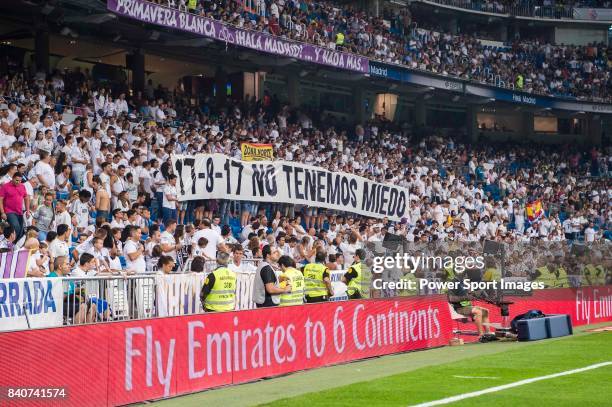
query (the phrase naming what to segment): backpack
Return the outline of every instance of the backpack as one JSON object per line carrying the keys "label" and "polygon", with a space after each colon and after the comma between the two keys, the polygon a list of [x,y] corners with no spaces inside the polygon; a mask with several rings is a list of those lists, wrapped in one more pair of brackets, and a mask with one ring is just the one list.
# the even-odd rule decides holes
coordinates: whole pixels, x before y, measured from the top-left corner
{"label": "backpack", "polygon": [[539,310],[530,310],[524,314],[520,314],[515,317],[511,322],[511,328],[512,332],[517,333],[518,333],[518,321],[523,320],[525,320],[541,318],[545,317],[545,314],[541,313],[543,312]]}

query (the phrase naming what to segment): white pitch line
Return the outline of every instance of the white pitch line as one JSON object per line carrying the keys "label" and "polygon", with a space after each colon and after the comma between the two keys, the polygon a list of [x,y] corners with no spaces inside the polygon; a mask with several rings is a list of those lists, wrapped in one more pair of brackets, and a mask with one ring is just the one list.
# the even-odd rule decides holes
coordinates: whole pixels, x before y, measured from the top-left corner
{"label": "white pitch line", "polygon": [[609,361],[591,365],[581,368],[561,372],[549,375],[532,378],[519,381],[489,388],[478,391],[467,393],[419,404],[410,407],[427,407],[441,405],[463,400],[469,398],[477,397],[481,395],[500,391],[540,381],[554,378],[573,374],[595,369],[606,366],[612,365],[612,361]]}
{"label": "white pitch line", "polygon": [[466,376],[458,375],[454,375],[452,376],[456,378],[471,379],[499,379],[499,377],[481,376]]}

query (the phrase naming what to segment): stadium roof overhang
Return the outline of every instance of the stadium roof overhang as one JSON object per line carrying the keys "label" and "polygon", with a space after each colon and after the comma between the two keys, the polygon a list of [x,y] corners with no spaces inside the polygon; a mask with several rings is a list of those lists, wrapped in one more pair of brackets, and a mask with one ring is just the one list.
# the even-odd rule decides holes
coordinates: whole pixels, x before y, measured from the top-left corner
{"label": "stadium roof overhang", "polygon": [[302,78],[363,87],[371,91],[397,93],[408,99],[438,101],[442,103],[454,103],[459,106],[496,104],[501,106],[506,105],[525,111],[559,111],[611,113],[612,105],[569,102],[564,102],[557,99],[530,95],[512,90],[469,82],[424,72],[408,70],[404,67],[370,61],[365,71],[351,71],[322,64],[308,63],[296,58],[260,52],[208,37],[119,16],[108,12],[105,0],[20,0],[19,6],[0,3],[0,41],[9,41],[29,49],[34,49],[34,32],[42,27],[52,33],[51,50],[59,55],[122,66],[125,64],[125,54],[141,48],[147,56],[147,70],[173,72],[184,75],[210,73],[220,66],[229,71],[261,71],[291,75],[297,75]]}

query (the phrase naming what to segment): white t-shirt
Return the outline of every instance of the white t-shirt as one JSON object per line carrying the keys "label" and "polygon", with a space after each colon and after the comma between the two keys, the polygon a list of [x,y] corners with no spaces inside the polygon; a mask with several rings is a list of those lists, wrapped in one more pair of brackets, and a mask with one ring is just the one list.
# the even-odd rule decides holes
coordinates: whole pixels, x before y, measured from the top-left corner
{"label": "white t-shirt", "polygon": [[202,229],[195,232],[192,241],[197,245],[198,240],[203,237],[207,239],[208,243],[204,250],[205,255],[212,259],[216,258],[217,247],[223,240],[220,234],[211,229]]}
{"label": "white t-shirt", "polygon": [[164,186],[163,193],[163,207],[165,208],[172,209],[172,210],[176,209],[176,201],[168,201],[166,196],[170,196],[176,198],[177,196],[177,190],[176,186],[173,186],[168,184]]}
{"label": "white t-shirt", "polygon": [[130,260],[129,254],[137,252],[140,248],[140,244],[132,240],[128,239],[125,244],[124,249],[124,255],[126,260],[127,268],[136,272],[137,273],[146,273],[146,263],[143,253],[134,260]]}
{"label": "white t-shirt", "polygon": [[[89,161],[90,159],[89,155],[82,149],[76,146],[71,149],[70,156],[71,160],[77,160],[82,161],[84,160]],[[73,171],[84,172],[86,167],[84,163],[77,163],[73,161],[72,164]]]}
{"label": "white t-shirt", "polygon": [[[174,246],[176,245],[176,241],[174,237],[170,232],[164,231],[161,235],[161,242],[159,242],[163,245],[170,245]],[[166,252],[163,254],[172,257],[175,261],[176,259],[176,250],[173,250],[169,252]]]}
{"label": "white t-shirt", "polygon": [[79,277],[94,276],[98,273],[95,269],[89,270],[91,271],[86,272],[79,267],[81,266],[77,267],[71,272],[70,276],[75,277]]}
{"label": "white t-shirt", "polygon": [[49,188],[50,189],[54,189],[56,183],[54,171],[52,167],[49,164],[42,161],[40,161],[35,165],[33,175],[36,176],[40,176]]}
{"label": "white t-shirt", "polygon": [[49,248],[49,252],[52,258],[55,258],[59,256],[63,256],[68,257],[69,253],[69,248],[68,243],[60,240],[56,238],[50,243]]}
{"label": "white t-shirt", "polygon": [[585,238],[585,242],[594,242],[596,233],[594,229],[594,228],[589,227],[585,229],[584,234]]}
{"label": "white t-shirt", "polygon": [[76,215],[77,219],[77,227],[86,228],[89,224],[89,207],[87,203],[84,203],[77,199],[71,205],[70,211]]}

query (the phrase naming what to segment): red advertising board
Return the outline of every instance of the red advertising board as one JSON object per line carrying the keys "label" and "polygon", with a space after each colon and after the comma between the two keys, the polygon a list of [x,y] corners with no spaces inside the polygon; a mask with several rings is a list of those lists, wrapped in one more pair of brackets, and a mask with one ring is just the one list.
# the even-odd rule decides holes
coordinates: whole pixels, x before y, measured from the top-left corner
{"label": "red advertising board", "polygon": [[[239,383],[301,370],[387,354],[447,345],[453,330],[448,304],[444,296],[419,297],[338,302],[289,307],[122,322],[95,325],[0,333],[0,347],[4,351],[0,366],[0,386],[5,398],[7,388],[24,387],[66,387],[67,399],[46,399],[10,400],[13,405],[39,405],[112,406],[194,392],[222,385]],[[511,308],[512,317],[524,310],[537,308],[546,313],[569,313],[575,325],[612,320],[612,290],[608,287],[575,290],[567,289],[537,292],[532,297],[519,299]],[[492,310],[493,321],[499,317],[498,312]]]}

